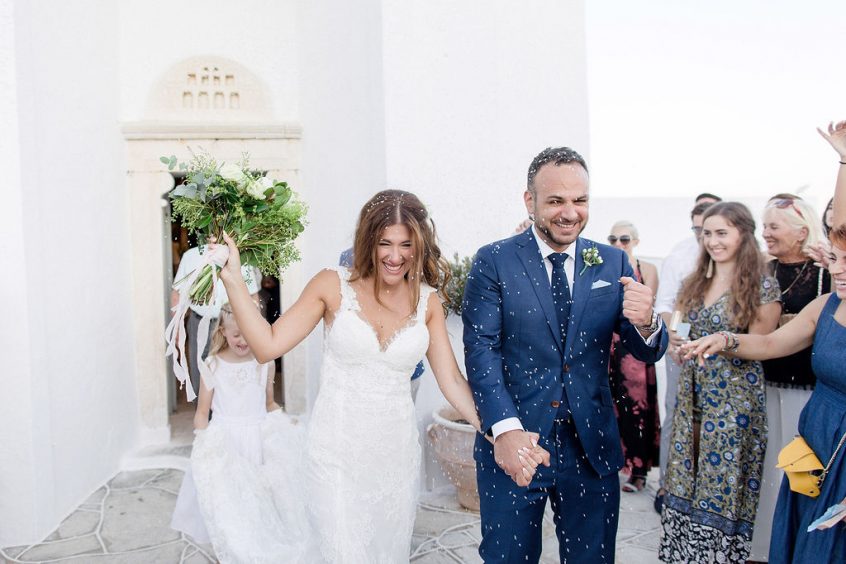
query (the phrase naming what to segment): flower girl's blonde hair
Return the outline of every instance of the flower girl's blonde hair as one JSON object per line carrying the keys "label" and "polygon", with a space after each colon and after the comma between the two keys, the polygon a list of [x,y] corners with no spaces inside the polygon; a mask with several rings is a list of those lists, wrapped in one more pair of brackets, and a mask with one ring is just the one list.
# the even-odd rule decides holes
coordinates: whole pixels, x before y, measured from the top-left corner
{"label": "flower girl's blonde hair", "polygon": [[214,360],[217,354],[223,350],[228,346],[226,338],[223,332],[224,326],[224,322],[229,321],[235,322],[234,314],[229,303],[225,303],[222,307],[219,314],[216,325],[212,334],[210,349],[205,361],[211,369],[214,369]]}

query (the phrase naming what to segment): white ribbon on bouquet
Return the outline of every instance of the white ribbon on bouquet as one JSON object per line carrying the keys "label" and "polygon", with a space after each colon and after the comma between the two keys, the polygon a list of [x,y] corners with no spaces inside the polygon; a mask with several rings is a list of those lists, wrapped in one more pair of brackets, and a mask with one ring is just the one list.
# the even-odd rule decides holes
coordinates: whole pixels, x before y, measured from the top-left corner
{"label": "white ribbon on bouquet", "polygon": [[[211,265],[223,268],[229,257],[229,250],[227,245],[215,245],[208,247],[204,254],[202,263],[179,283],[179,302],[171,309],[173,316],[165,331],[165,340],[167,344],[166,356],[172,356],[173,371],[181,386],[186,388],[187,401],[192,401],[197,397],[190,382],[187,357],[185,349],[186,335],[184,319],[190,309],[191,301],[189,294],[192,286],[204,268]],[[197,333],[197,342],[193,344],[197,351],[198,365],[201,377],[212,376],[209,368],[201,357],[207,342],[210,328],[211,318],[205,313],[201,317]],[[218,279],[218,270],[212,267],[212,301],[216,298],[216,286]]]}

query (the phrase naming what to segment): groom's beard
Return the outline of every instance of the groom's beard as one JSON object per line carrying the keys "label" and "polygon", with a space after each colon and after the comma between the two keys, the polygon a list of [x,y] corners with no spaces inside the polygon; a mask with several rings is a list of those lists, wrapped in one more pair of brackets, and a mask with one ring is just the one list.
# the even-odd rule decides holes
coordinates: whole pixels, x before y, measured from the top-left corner
{"label": "groom's beard", "polygon": [[539,233],[547,240],[547,244],[552,243],[558,246],[565,247],[571,245],[578,237],[585,228],[588,221],[581,222],[579,231],[569,240],[566,240],[561,237],[557,237],[551,230],[546,223],[536,220],[535,225]]}

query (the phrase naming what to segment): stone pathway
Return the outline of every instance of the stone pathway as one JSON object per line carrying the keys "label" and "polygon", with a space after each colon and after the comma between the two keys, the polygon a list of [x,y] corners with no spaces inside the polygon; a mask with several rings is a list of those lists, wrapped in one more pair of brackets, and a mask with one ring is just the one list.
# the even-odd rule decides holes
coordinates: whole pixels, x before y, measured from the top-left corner
{"label": "stone pathway", "polygon": [[[196,544],[191,538],[170,529],[169,522],[183,473],[175,469],[148,469],[122,472],[95,492],[50,535],[43,542],[29,546],[0,548],[0,561],[13,563],[56,562],[127,564],[202,564],[215,562],[211,546]],[[480,563],[477,549],[481,537],[479,515],[460,508],[451,486],[422,495],[420,502],[414,532],[410,561],[415,564]],[[620,524],[617,540],[617,562],[625,564],[650,564],[656,562],[660,525],[659,518],[652,508],[655,480],[653,474],[645,491],[637,494],[622,493]],[[550,513],[544,523],[544,548],[541,563],[558,563],[558,548]]]}

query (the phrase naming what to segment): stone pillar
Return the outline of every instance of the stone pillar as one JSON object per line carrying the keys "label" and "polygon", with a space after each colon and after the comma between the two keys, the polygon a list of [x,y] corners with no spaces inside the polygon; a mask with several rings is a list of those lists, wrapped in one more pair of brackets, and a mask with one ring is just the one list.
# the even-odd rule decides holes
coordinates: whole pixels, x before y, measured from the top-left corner
{"label": "stone pillar", "polygon": [[168,299],[161,277],[165,259],[164,246],[171,234],[163,232],[163,207],[166,203],[162,196],[174,186],[173,177],[158,163],[156,153],[151,153],[144,159],[151,162],[141,170],[129,171],[127,181],[132,249],[134,253],[132,264],[132,294],[135,358],[135,370],[141,428],[140,438],[142,444],[167,443],[170,439],[168,392],[168,372],[166,367],[165,346],[163,329],[167,323],[165,305]]}

